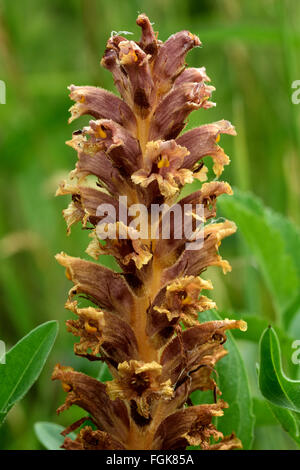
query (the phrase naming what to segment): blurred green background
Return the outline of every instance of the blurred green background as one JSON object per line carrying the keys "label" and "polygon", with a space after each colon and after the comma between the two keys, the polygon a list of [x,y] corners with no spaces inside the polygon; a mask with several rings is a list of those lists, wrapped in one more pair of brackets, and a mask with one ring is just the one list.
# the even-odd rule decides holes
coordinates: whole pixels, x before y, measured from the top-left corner
{"label": "blurred green background", "polygon": [[[291,104],[292,82],[300,78],[300,2],[296,0],[29,0],[22,1],[0,0],[0,79],[6,82],[8,103],[0,106],[0,150],[1,154],[0,201],[0,337],[9,347],[35,326],[49,319],[59,319],[60,333],[49,360],[40,378],[25,399],[11,411],[5,424],[0,430],[0,449],[41,449],[32,426],[37,421],[51,421],[67,425],[82,415],[77,409],[69,410],[58,418],[54,411],[63,400],[63,393],[58,384],[49,382],[52,369],[57,361],[96,376],[98,367],[74,356],[72,349],[74,338],[65,332],[64,322],[69,316],[63,307],[70,285],[54,258],[55,253],[62,251],[82,257],[88,241],[86,232],[75,226],[69,239],[61,212],[68,204],[67,198],[55,198],[54,194],[59,181],[75,166],[75,152],[63,144],[75,129],[88,121],[86,117],[68,127],[68,84],[97,85],[113,90],[111,75],[98,65],[111,30],[133,31],[137,40],[140,35],[135,22],[138,11],[147,13],[163,41],[177,30],[188,29],[200,37],[203,47],[188,54],[188,65],[205,66],[216,90],[213,97],[218,106],[212,110],[194,112],[189,121],[189,127],[224,118],[234,122],[238,132],[238,138],[222,137],[222,145],[233,161],[221,176],[242,190],[250,190],[263,199],[264,203],[299,224],[300,220],[299,203],[300,105]],[[214,297],[222,311],[245,311],[263,315],[271,321],[275,315],[269,296],[258,271],[241,239],[236,235],[222,245],[222,255],[231,261],[233,271],[224,278],[217,269],[210,269],[209,276],[214,282]],[[257,427],[254,448],[284,449],[293,447],[292,443],[279,427]],[[255,380],[255,350],[244,341],[241,345],[250,377]]]}

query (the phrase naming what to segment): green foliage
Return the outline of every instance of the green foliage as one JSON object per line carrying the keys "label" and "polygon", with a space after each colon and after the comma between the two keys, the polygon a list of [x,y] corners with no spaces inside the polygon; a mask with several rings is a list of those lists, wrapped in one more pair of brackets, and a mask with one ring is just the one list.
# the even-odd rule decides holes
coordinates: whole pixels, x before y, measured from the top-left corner
{"label": "green foliage", "polygon": [[112,380],[112,377],[107,365],[105,362],[103,362],[100,367],[98,375],[98,377],[97,377],[99,381],[104,382],[109,381],[107,380]]}
{"label": "green foliage", "polygon": [[260,345],[259,385],[263,395],[268,401],[268,405],[272,412],[283,428],[300,447],[300,381],[290,379],[286,377],[282,369],[281,358],[281,351],[279,341],[276,333],[274,329],[269,326],[264,332],[261,338]]}
{"label": "green foliage", "polygon": [[[227,341],[225,347],[229,353],[216,366],[218,386],[222,392],[222,398],[229,404],[229,408],[224,410],[224,416],[217,420],[217,429],[221,431],[224,435],[229,435],[234,431],[238,437],[242,442],[244,450],[250,449],[253,439],[254,419],[252,399],[250,393],[247,375],[244,364],[235,341],[230,332],[227,332]],[[208,313],[201,313],[199,317],[201,321],[208,321],[220,319],[219,315],[213,311]],[[193,403],[203,402],[207,396],[203,397],[203,392],[194,392],[193,397]]]}
{"label": "green foliage", "polygon": [[[300,251],[300,237],[295,229],[287,229],[284,224],[288,222],[262,205],[262,204],[256,197],[249,193],[245,193],[235,190],[234,196],[229,198],[227,197],[222,199],[220,206],[227,217],[235,221],[241,233],[257,263],[264,278],[266,284],[270,292],[278,318],[283,320],[284,313],[295,300],[298,296],[300,279],[297,264],[298,259],[294,255],[294,251]],[[293,242],[293,248],[290,244],[290,238]],[[289,224],[291,228],[293,224]],[[287,238],[287,231],[289,235]]]}
{"label": "green foliage", "polygon": [[285,408],[280,407],[268,402],[268,406],[271,410],[273,414],[281,425],[282,427],[296,443],[300,448],[300,416],[293,412]]}
{"label": "green foliage", "polygon": [[273,328],[269,327],[263,333],[260,343],[260,356],[259,379],[259,384],[262,394],[272,403],[278,406],[300,413],[300,380],[292,380],[286,377],[282,369],[280,345],[276,333]]}
{"label": "green foliage", "polygon": [[255,397],[253,399],[253,410],[255,417],[255,424],[257,427],[266,426],[273,426],[277,424],[277,421],[266,401],[266,400]]}
{"label": "green foliage", "polygon": [[[62,450],[60,448],[64,441],[64,437],[60,434],[64,430],[63,426],[56,424],[48,422],[37,422],[34,426],[35,433],[40,443],[48,450]],[[76,439],[76,434],[71,432],[68,436],[72,439]]]}
{"label": "green foliage", "polygon": [[[254,410],[258,425],[265,425],[271,423],[269,410],[283,428],[298,445],[299,443],[299,418],[297,414],[300,410],[300,381],[288,379],[282,371],[281,354],[278,338],[279,336],[283,355],[288,369],[295,376],[299,371],[299,365],[291,363],[292,345],[295,338],[292,331],[286,332],[287,326],[291,325],[300,307],[299,289],[300,281],[299,271],[300,235],[298,228],[283,216],[263,206],[260,200],[251,194],[236,190],[234,196],[230,198],[223,198],[220,205],[225,215],[237,223],[239,230],[260,270],[273,302],[279,326],[268,328],[269,320],[253,315],[233,314],[233,317],[242,317],[248,324],[247,340],[256,343],[260,340],[260,356],[259,385],[261,393],[269,402],[256,399]],[[235,338],[243,339],[241,332],[234,332]],[[263,412],[264,406],[267,411]]]}
{"label": "green foliage", "polygon": [[0,366],[0,424],[2,423],[6,415],[15,403],[22,399],[37,379],[41,372],[54,343],[58,330],[58,325],[56,321],[51,321],[39,326],[33,330],[18,342],[14,347],[10,349],[6,355],[6,363]]}

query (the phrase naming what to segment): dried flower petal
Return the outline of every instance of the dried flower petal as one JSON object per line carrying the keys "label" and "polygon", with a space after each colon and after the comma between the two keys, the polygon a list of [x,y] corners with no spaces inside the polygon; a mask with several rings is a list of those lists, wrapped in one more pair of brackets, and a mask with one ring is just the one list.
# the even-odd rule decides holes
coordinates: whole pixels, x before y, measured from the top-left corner
{"label": "dried flower petal", "polygon": [[91,427],[87,426],[82,429],[77,437],[74,441],[67,437],[64,442],[62,448],[68,450],[124,450],[124,446],[122,444],[107,433],[99,430],[93,431]]}
{"label": "dried flower petal", "polygon": [[159,104],[154,114],[153,120],[151,124],[149,136],[149,140],[163,139],[167,140],[176,138],[185,126],[185,120],[190,113],[194,110],[214,106],[208,100],[215,88],[201,83],[197,83],[189,82],[187,83],[183,83],[170,91]]}
{"label": "dried flower petal", "polygon": [[115,95],[103,89],[89,86],[78,86],[72,85],[69,87],[70,91],[70,98],[77,103],[70,108],[71,116],[69,123],[81,116],[87,114],[92,116],[96,119],[111,119],[124,127],[134,133],[136,132],[136,122],[134,114],[128,105],[122,100]]}
{"label": "dried flower petal", "polygon": [[154,444],[154,449],[166,449],[170,450],[183,449],[188,445],[199,445],[203,448],[208,448],[211,436],[217,439],[223,436],[221,433],[217,432],[215,428],[211,423],[213,417],[223,415],[222,409],[229,405],[220,400],[217,404],[207,405],[200,405],[191,407],[177,412],[167,417],[159,427],[155,435]]}
{"label": "dried flower petal", "polygon": [[224,152],[222,148],[217,145],[221,133],[232,135],[237,135],[234,128],[229,121],[222,120],[215,123],[201,126],[185,133],[176,140],[178,144],[186,147],[190,152],[185,159],[183,163],[184,168],[192,169],[203,157],[210,155],[212,156],[214,163],[214,172],[218,177],[222,173],[224,166],[230,163],[229,157]]}
{"label": "dried flower petal", "polygon": [[80,337],[80,342],[74,345],[74,350],[76,354],[89,356],[87,351],[91,350],[92,356],[96,358],[100,352],[104,352],[105,358],[110,358],[111,364],[116,364],[133,358],[138,359],[138,350],[137,341],[134,332],[127,323],[113,314],[96,309],[92,307],[82,308],[77,308],[77,301],[68,301],[64,307],[75,313],[80,318],[77,320],[68,320],[66,323],[69,331],[75,335]]}
{"label": "dried flower petal", "polygon": [[142,35],[140,40],[139,43],[140,46],[145,52],[153,57],[156,54],[158,46],[157,40],[151,24],[148,17],[144,14],[140,14],[137,19],[136,22],[142,29]]}
{"label": "dried flower petal", "polygon": [[105,385],[98,381],[84,374],[76,372],[71,367],[64,367],[57,365],[54,370],[52,377],[53,380],[60,380],[63,384],[67,384],[69,388],[65,404],[60,407],[57,411],[59,413],[75,404],[85,410],[92,415],[97,426],[110,434],[116,439],[122,441],[126,436],[129,431],[129,420],[126,406],[119,400],[111,401],[107,395]]}
{"label": "dried flower petal", "polygon": [[175,78],[184,70],[185,62],[185,57],[188,51],[193,48],[201,45],[199,38],[188,31],[182,31],[172,35],[159,49],[153,68],[153,75],[156,83],[159,84],[159,94],[166,93],[171,86]]}
{"label": "dried flower petal", "polygon": [[210,266],[220,266],[224,273],[231,271],[231,267],[228,261],[222,259],[218,252],[222,239],[236,232],[236,227],[234,223],[229,221],[221,223],[208,224],[204,229],[204,242],[202,247],[198,250],[185,250],[175,264],[169,268],[165,269],[162,279],[162,285],[167,283],[180,276],[191,275],[195,276],[199,275]]}
{"label": "dried flower petal", "polygon": [[110,120],[106,120],[102,119],[97,121],[90,121],[89,126],[84,128],[83,133],[84,137],[88,135],[89,139],[83,143],[83,149],[87,151],[91,149],[92,154],[103,150],[110,159],[115,167],[121,168],[123,172],[130,174],[138,167],[141,165],[141,153],[138,141],[127,131],[121,126]]}
{"label": "dried flower petal", "polygon": [[70,297],[80,293],[84,293],[98,305],[118,314],[123,318],[130,318],[130,313],[133,305],[134,299],[132,292],[121,275],[112,271],[106,267],[61,253],[56,256],[57,261],[66,268],[67,277],[71,279],[75,285],[70,292]]}
{"label": "dried flower petal", "polygon": [[163,381],[167,377],[171,377],[172,384],[183,382],[184,377],[188,377],[192,370],[197,370],[200,366],[207,365],[207,356],[215,356],[220,357],[219,346],[226,342],[225,330],[237,328],[244,332],[247,327],[244,321],[227,320],[206,322],[190,328],[184,331],[180,337],[175,337],[165,348],[161,357],[160,362],[163,367],[162,376]]}

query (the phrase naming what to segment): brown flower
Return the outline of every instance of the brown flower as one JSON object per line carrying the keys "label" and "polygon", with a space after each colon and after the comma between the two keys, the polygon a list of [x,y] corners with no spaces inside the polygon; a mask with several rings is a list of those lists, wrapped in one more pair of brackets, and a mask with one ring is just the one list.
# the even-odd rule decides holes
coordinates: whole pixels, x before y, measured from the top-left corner
{"label": "brown flower", "polygon": [[144,168],[135,172],[132,176],[132,181],[136,184],[140,184],[143,188],[147,188],[149,184],[156,180],[158,184],[161,194],[167,199],[175,195],[185,183],[191,183],[193,180],[193,175],[191,171],[181,168],[184,158],[188,153],[187,149],[176,144],[174,140],[164,141],[158,140],[154,142],[152,141],[147,144],[144,156]]}
{"label": "brown flower", "polygon": [[216,304],[205,296],[202,295],[199,297],[200,292],[204,289],[213,289],[211,282],[200,279],[202,278],[191,276],[187,276],[182,278],[178,278],[167,286],[164,302],[159,306],[153,306],[154,310],[167,316],[170,323],[173,319],[181,320],[185,326],[192,326],[198,323],[198,312],[200,312],[211,309],[216,307]]}
{"label": "brown flower", "polygon": [[218,403],[210,405],[200,405],[187,408],[172,414],[162,422],[155,435],[155,447],[171,449],[185,449],[187,445],[199,445],[204,449],[210,448],[210,438],[213,437],[216,441],[223,437],[222,433],[218,432],[211,422],[213,417],[224,415],[222,409],[227,407],[227,404],[220,400]]}
{"label": "brown flower", "polygon": [[132,361],[120,363],[118,367],[118,379],[107,383],[107,391],[111,399],[121,398],[122,399],[132,400],[136,401],[138,413],[147,418],[149,417],[150,410],[153,399],[157,400],[158,398],[169,399],[173,397],[173,391],[170,380],[168,380],[161,382],[160,378],[162,370],[162,366],[154,361],[150,363],[144,363],[140,361],[130,360]]}
{"label": "brown flower", "polygon": [[75,404],[91,414],[94,422],[100,429],[105,431],[115,439],[119,441],[125,439],[129,431],[129,420],[126,406],[119,400],[111,401],[107,395],[105,385],[87,375],[76,372],[71,367],[63,367],[57,364],[52,376],[52,380],[60,380],[64,389],[67,393],[66,403],[56,411],[59,413]]}
{"label": "brown flower", "polygon": [[[96,262],[87,261],[60,253],[56,258],[66,270],[67,278],[73,283],[66,306],[77,317],[67,321],[67,329],[80,339],[74,347],[75,354],[107,364],[113,378],[105,384],[68,367],[56,366],[52,378],[60,380],[67,396],[58,413],[75,404],[89,413],[63,431],[65,449],[184,449],[190,444],[216,450],[240,448],[241,444],[234,434],[225,437],[214,426],[213,417],[221,417],[228,404],[216,397],[221,394],[215,370],[216,365],[225,355],[226,330],[236,328],[245,331],[246,325],[243,321],[223,320],[199,323],[197,314],[217,306],[202,292],[213,288],[211,283],[198,276],[211,266],[220,266],[225,274],[232,269],[219,253],[221,241],[235,232],[237,226],[231,221],[215,222],[217,197],[233,192],[227,183],[216,180],[204,183],[209,173],[204,163],[207,156],[213,159],[213,171],[218,179],[229,159],[219,144],[221,134],[236,135],[234,127],[226,120],[200,126],[183,133],[189,114],[194,110],[205,110],[215,105],[210,99],[214,89],[204,67],[188,68],[185,63],[187,51],[201,45],[199,38],[188,31],[177,32],[164,42],[159,39],[146,15],[141,13],[136,20],[141,30],[140,41],[133,41],[117,33],[109,37],[101,64],[111,72],[120,97],[100,88],[70,85],[70,97],[75,103],[71,108],[71,121],[85,114],[93,117],[83,129],[74,132],[68,144],[77,152],[78,158],[75,168],[60,185],[57,195],[71,195],[71,201],[63,213],[69,234],[72,225],[79,222],[90,233],[91,241],[86,251]],[[211,390],[213,403],[192,406],[190,396],[193,391]],[[119,273],[107,268],[97,262],[103,254],[114,256],[119,266]],[[200,189],[180,199],[180,192],[184,185],[197,180]],[[203,229],[204,241],[191,250],[188,242],[195,239],[194,225]],[[101,204],[109,204],[115,215],[114,221],[98,210]],[[137,220],[133,218],[131,208],[142,204],[146,211]],[[161,211],[154,222],[150,216],[152,208],[167,206],[169,210]],[[72,440],[67,434],[80,428],[76,439]],[[168,237],[163,236],[163,228],[167,221],[169,230]],[[187,234],[184,229],[185,220],[193,228]],[[82,296],[93,305],[81,306]],[[121,208],[119,196],[126,196],[126,202]],[[201,216],[196,209],[200,204],[204,208]],[[140,230],[143,224],[147,230]]]}
{"label": "brown flower", "polygon": [[138,358],[138,351],[136,338],[134,333],[128,323],[115,316],[110,313],[92,307],[82,308],[77,308],[77,301],[72,302],[68,301],[64,307],[73,312],[78,316],[78,320],[69,320],[66,322],[68,330],[76,336],[80,337],[80,342],[74,345],[74,350],[77,355],[86,356],[93,360],[100,359],[98,355],[101,352],[108,362],[113,366],[131,358]]}

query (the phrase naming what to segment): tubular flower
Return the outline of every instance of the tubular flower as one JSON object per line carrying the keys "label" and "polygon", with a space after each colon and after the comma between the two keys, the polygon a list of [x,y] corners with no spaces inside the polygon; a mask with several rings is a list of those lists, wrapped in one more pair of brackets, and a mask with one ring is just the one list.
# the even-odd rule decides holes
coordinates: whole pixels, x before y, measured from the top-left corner
{"label": "tubular flower", "polygon": [[[67,330],[80,339],[73,348],[76,355],[107,364],[113,379],[104,383],[67,367],[56,365],[52,380],[60,380],[67,395],[65,404],[58,408],[59,413],[75,403],[89,414],[63,431],[65,449],[183,449],[190,445],[219,450],[241,448],[241,443],[235,435],[224,436],[214,427],[213,418],[221,415],[228,404],[218,397],[221,393],[214,378],[215,364],[228,353],[224,348],[227,330],[237,328],[243,331],[247,328],[244,321],[225,320],[201,322],[201,313],[217,306],[204,294],[213,288],[212,283],[199,277],[209,266],[220,266],[225,273],[231,270],[229,263],[220,257],[219,248],[222,240],[236,231],[235,223],[228,221],[215,223],[217,197],[222,194],[232,194],[231,186],[221,181],[202,182],[207,179],[206,157],[212,157],[215,176],[220,176],[229,159],[218,143],[222,134],[235,135],[234,127],[225,119],[183,132],[189,112],[214,106],[210,100],[213,88],[204,68],[187,68],[185,62],[187,51],[201,44],[199,38],[186,30],[173,34],[165,43],[158,39],[147,16],[141,13],[136,20],[142,31],[140,40],[136,42],[117,34],[109,38],[101,64],[111,72],[120,97],[100,88],[70,85],[70,97],[75,103],[71,108],[71,121],[85,115],[92,118],[82,130],[75,131],[68,144],[77,151],[78,160],[68,179],[60,184],[57,195],[71,194],[71,202],[63,212],[69,234],[73,224],[80,222],[85,229],[89,229],[91,240],[86,251],[96,262],[102,254],[114,255],[120,269],[116,272],[97,263],[59,253],[56,260],[66,269],[66,276],[72,283],[66,306],[76,317],[67,321]],[[190,395],[194,390],[211,391],[215,403],[192,406]],[[203,183],[198,191],[180,199],[181,187],[196,180]],[[202,230],[202,243],[191,249],[188,243],[195,239],[196,226]],[[77,438],[73,441],[67,434],[79,428]],[[152,217],[152,208],[169,206]],[[80,304],[82,296],[90,302],[89,306]],[[186,221],[190,222],[191,232],[184,231]],[[165,221],[168,225],[168,236],[164,236]],[[112,211],[108,217],[108,206]],[[200,215],[198,205],[203,209]]]}

